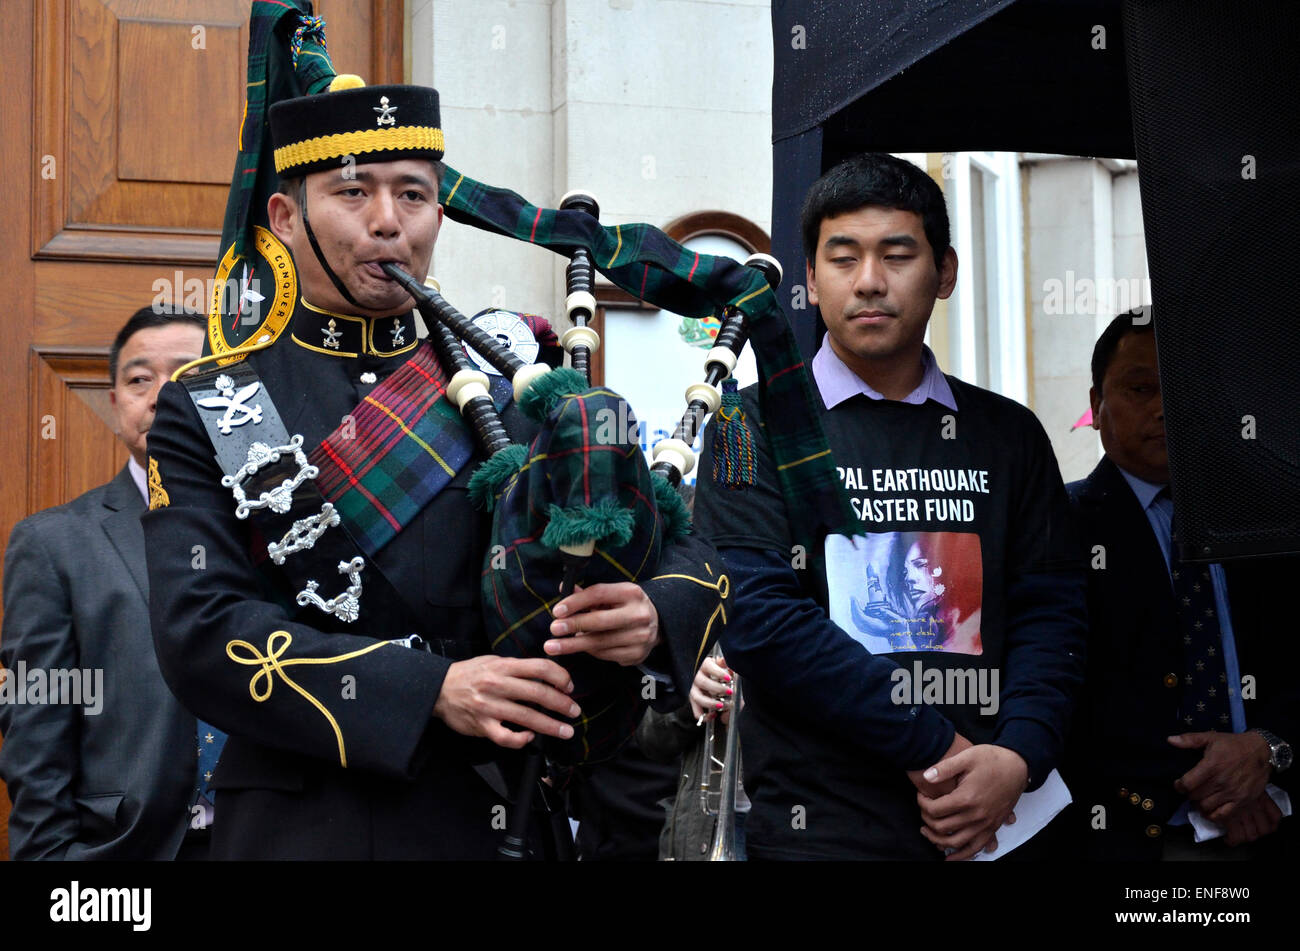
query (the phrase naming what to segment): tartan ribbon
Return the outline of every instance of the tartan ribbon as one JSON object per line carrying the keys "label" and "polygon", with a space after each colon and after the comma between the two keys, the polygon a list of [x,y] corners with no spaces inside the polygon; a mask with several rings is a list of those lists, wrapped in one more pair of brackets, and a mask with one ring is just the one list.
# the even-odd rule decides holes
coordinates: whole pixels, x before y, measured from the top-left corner
{"label": "tartan ribbon", "polygon": [[648,223],[605,227],[582,211],[564,211],[533,206],[513,191],[480,183],[448,166],[439,196],[448,216],[457,222],[549,248],[566,256],[576,247],[588,248],[598,270],[615,285],[656,306],[690,318],[705,318],[730,305],[745,313],[760,375],[759,402],[787,506],[804,517],[793,521],[794,540],[815,556],[826,533],[859,534],[863,531],[842,489],[820,420],[821,406],[790,326],[771,287],[759,273],[728,258],[691,251]]}
{"label": "tartan ribbon", "polygon": [[322,496],[334,505],[350,533],[367,556],[373,557],[443,489],[471,457],[474,449],[473,437],[453,402],[445,397],[447,378],[428,343],[423,341],[408,360],[366,396],[346,421],[309,454],[309,460],[321,470],[315,481]]}
{"label": "tartan ribbon", "polygon": [[240,129],[239,146],[222,235],[222,248],[234,242],[236,255],[244,257],[251,244],[252,225],[264,222],[266,201],[277,186],[270,150],[269,107],[280,100],[323,92],[336,74],[325,46],[324,18],[314,16],[310,0],[254,0],[250,14],[246,102]]}

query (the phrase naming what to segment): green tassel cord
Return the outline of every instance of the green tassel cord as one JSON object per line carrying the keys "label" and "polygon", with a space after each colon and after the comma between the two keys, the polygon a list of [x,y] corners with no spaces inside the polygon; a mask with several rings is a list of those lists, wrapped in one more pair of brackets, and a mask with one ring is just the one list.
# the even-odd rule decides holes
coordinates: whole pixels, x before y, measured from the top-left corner
{"label": "green tassel cord", "polygon": [[604,499],[593,505],[583,505],[566,508],[551,504],[548,510],[549,522],[540,539],[545,546],[556,549],[566,545],[577,545],[591,540],[611,548],[627,544],[631,539],[634,528],[634,518],[632,512],[619,506],[616,499]]}
{"label": "green tassel cord", "polygon": [[539,423],[543,422],[558,403],[566,397],[583,393],[590,388],[583,374],[570,368],[557,368],[541,376],[531,384],[518,400],[520,410],[529,418]]}
{"label": "green tassel cord", "polygon": [[756,459],[753,437],[747,424],[737,383],[733,376],[723,381],[721,404],[714,421],[713,434],[713,476],[714,483],[730,489],[743,489],[756,484]]}
{"label": "green tassel cord", "polygon": [[467,484],[467,488],[471,502],[481,510],[490,512],[494,509],[496,500],[507,481],[519,472],[527,459],[528,447],[521,444],[512,444],[498,452],[480,466],[474,473]]}

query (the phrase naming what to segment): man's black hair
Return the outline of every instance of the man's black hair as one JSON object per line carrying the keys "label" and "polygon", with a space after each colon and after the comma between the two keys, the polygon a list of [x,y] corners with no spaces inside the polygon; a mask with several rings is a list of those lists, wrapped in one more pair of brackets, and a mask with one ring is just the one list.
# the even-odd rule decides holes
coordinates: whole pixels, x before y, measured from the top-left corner
{"label": "man's black hair", "polygon": [[197,326],[206,333],[207,319],[203,314],[184,308],[177,308],[165,305],[155,305],[138,309],[119,331],[111,345],[109,359],[110,383],[116,387],[119,358],[122,350],[133,335],[142,330],[161,327],[174,323],[188,323]]}
{"label": "man's black hair", "polygon": [[1108,325],[1095,343],[1091,361],[1092,384],[1099,396],[1102,394],[1102,384],[1106,373],[1122,338],[1131,333],[1147,333],[1152,331],[1151,310],[1149,306],[1135,308],[1116,316]]}
{"label": "man's black hair", "polygon": [[927,173],[910,162],[885,153],[864,153],[843,161],[821,176],[810,189],[801,211],[801,227],[805,253],[810,264],[815,265],[820,226],[823,219],[853,212],[867,206],[877,206],[914,212],[921,217],[925,234],[931,246],[937,268],[941,265],[943,257],[950,244],[950,225],[942,189]]}
{"label": "man's black hair", "polygon": [[[296,201],[298,196],[298,187],[301,180],[301,175],[291,177],[279,177],[277,184],[277,191],[290,197]],[[446,166],[442,160],[429,160],[433,167],[435,179],[435,188],[440,189],[445,173]]]}

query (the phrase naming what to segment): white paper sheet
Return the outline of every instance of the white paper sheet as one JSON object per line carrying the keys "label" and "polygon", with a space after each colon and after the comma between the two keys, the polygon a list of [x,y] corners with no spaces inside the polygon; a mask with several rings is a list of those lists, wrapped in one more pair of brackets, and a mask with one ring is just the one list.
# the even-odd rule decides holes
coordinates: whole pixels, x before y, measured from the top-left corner
{"label": "white paper sheet", "polygon": [[996,851],[992,853],[981,851],[974,856],[972,861],[994,861],[1006,855],[1038,833],[1072,801],[1072,797],[1058,771],[1054,769],[1038,789],[1021,795],[1014,809],[1016,820],[1014,824],[1001,826],[996,833],[998,844]]}
{"label": "white paper sheet", "polygon": [[[1222,827],[1206,818],[1193,807],[1188,811],[1188,818],[1194,829],[1194,842],[1200,843],[1224,836],[1225,831]],[[1268,784],[1265,790],[1281,812],[1284,817],[1289,817],[1292,813],[1292,807],[1290,798],[1287,792],[1272,784]]]}

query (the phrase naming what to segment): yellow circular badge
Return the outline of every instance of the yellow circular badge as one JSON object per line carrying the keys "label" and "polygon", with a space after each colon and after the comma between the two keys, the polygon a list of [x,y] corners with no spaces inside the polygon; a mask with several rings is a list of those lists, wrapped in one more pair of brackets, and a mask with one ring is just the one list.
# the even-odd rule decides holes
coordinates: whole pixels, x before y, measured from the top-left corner
{"label": "yellow circular badge", "polygon": [[[278,337],[287,325],[297,298],[296,272],[289,251],[272,232],[262,226],[254,226],[255,258],[251,263],[236,255],[233,242],[219,263],[213,288],[208,319],[208,343],[211,354],[218,356],[234,351],[243,345],[256,342],[268,343]],[[237,354],[217,363],[224,365],[239,359]]]}

